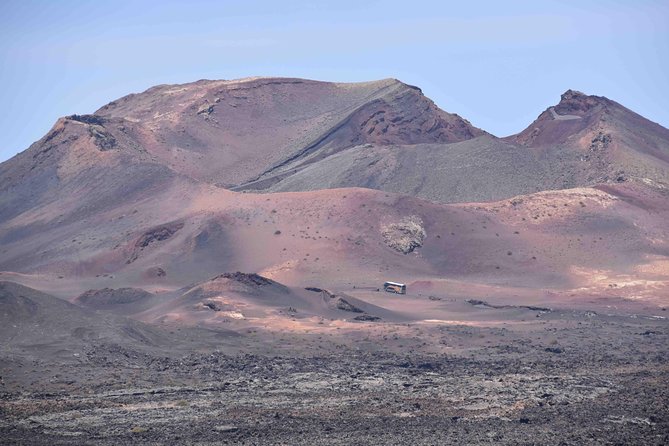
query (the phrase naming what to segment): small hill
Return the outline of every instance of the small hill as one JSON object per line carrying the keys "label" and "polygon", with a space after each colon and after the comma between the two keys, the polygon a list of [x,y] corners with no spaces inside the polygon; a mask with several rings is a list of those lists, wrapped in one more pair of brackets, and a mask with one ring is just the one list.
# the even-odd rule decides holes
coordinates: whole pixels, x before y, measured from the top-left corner
{"label": "small hill", "polygon": [[320,290],[314,293],[313,288],[290,287],[255,273],[234,272],[221,274],[213,278],[172,293],[173,298],[134,316],[143,321],[173,324],[239,328],[245,326],[260,325],[274,329],[297,325],[303,320],[311,324],[314,319],[343,320],[364,316],[373,320],[381,319],[397,321],[405,318],[386,309],[367,303],[348,295],[338,295]]}
{"label": "small hill", "polygon": [[83,293],[74,299],[73,303],[91,309],[109,311],[119,314],[123,314],[127,315],[143,311],[160,300],[160,297],[139,288],[126,288],[115,289],[109,288],[90,290]]}
{"label": "small hill", "polygon": [[87,349],[94,345],[117,345],[133,349],[154,349],[169,345],[168,335],[159,329],[147,326],[139,322],[112,315],[103,315],[77,306],[60,299],[13,282],[0,281],[0,336],[3,340],[1,347],[3,354],[19,351],[40,359],[55,358],[62,360],[77,362],[83,360]]}

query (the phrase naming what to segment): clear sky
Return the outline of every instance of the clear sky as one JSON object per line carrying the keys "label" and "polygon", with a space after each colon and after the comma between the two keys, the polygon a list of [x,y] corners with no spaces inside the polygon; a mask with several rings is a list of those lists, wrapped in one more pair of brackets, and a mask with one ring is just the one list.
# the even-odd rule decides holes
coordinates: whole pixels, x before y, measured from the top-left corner
{"label": "clear sky", "polygon": [[5,160],[44,135],[60,115],[90,113],[113,99],[163,83],[179,83],[203,79],[230,79],[251,76],[285,76],[337,81],[361,81],[393,77],[418,86],[443,109],[460,114],[475,125],[501,137],[524,129],[541,111],[559,101],[559,95],[569,88],[608,97],[669,128],[669,0],[495,1],[348,1],[223,1],[194,0],[190,1],[72,1],[0,0],[0,161]]}

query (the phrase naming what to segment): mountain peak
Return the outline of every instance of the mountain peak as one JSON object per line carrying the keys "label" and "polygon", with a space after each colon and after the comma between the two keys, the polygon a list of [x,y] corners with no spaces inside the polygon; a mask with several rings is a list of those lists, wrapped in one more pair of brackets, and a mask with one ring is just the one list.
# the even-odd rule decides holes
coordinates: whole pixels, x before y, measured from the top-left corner
{"label": "mountain peak", "polygon": [[568,100],[576,98],[581,98],[589,96],[580,91],[570,89],[561,95],[561,100]]}
{"label": "mountain peak", "polygon": [[525,146],[553,146],[561,144],[570,136],[575,135],[599,121],[599,117],[609,109],[613,102],[604,97],[588,95],[580,91],[569,89],[562,94],[559,103],[546,109],[528,128],[510,138],[515,142]]}
{"label": "mountain peak", "polygon": [[565,115],[567,114],[580,116],[582,117],[592,111],[597,111],[610,102],[607,98],[585,94],[579,91],[570,89],[561,95],[561,101],[553,108],[558,114]]}

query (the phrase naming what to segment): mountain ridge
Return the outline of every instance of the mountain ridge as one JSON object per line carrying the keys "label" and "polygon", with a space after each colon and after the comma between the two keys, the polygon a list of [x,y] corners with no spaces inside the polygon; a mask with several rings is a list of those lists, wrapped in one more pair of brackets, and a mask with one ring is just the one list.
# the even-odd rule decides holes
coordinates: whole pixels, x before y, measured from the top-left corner
{"label": "mountain ridge", "polygon": [[[539,130],[525,146],[509,138],[499,138],[472,127],[459,116],[442,111],[415,88],[390,80],[354,85],[295,80],[277,84],[265,78],[236,82],[201,81],[183,86],[160,86],[118,101],[94,115],[73,115],[59,119],[49,133],[25,151],[0,166],[0,280],[14,281],[82,306],[158,324],[262,324],[278,329],[318,323],[318,318],[365,322],[401,320],[403,316],[365,305],[357,289],[375,290],[388,280],[404,282],[417,293],[460,292],[480,298],[519,295],[557,304],[581,299],[634,299],[646,305],[659,304],[669,289],[668,246],[669,184],[666,167],[660,156],[669,146],[664,132],[618,105],[574,92],[566,92],[560,104],[543,112],[535,123]],[[276,281],[291,291],[286,295],[276,287],[252,296],[211,277],[225,277],[235,271]],[[305,288],[327,289],[342,298],[324,300]],[[252,187],[231,188],[236,181],[257,179]],[[370,312],[355,320],[353,307]]]}

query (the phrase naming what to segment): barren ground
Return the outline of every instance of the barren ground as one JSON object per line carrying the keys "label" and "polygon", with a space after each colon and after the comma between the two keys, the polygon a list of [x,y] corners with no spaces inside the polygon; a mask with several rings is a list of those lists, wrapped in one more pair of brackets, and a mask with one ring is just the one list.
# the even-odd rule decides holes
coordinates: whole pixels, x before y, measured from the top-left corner
{"label": "barren ground", "polygon": [[[666,444],[669,440],[669,401],[667,344],[669,331],[662,307],[652,310],[637,303],[584,308],[551,308],[473,301],[464,297],[415,294],[401,297],[368,291],[353,293],[377,304],[386,301],[388,308],[414,308],[410,322],[355,322],[350,319],[303,321],[295,314],[293,326],[264,329],[247,321],[231,321],[227,326],[240,334],[164,325],[161,329],[170,335],[170,348],[99,341],[84,343],[76,350],[40,356],[42,345],[22,345],[22,353],[5,348],[0,359],[3,381],[0,408],[0,434],[4,444],[408,444]],[[435,317],[420,320],[424,311]]]}

